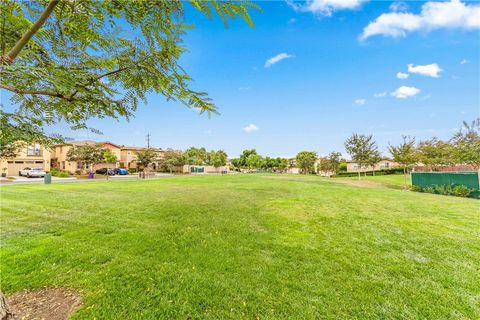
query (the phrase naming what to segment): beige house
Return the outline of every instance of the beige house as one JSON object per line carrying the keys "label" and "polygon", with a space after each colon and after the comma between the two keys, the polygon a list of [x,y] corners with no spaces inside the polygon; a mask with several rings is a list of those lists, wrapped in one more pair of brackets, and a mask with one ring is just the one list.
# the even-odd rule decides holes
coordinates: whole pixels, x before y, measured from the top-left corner
{"label": "beige house", "polygon": [[355,172],[376,171],[394,168],[398,167],[399,165],[398,163],[392,160],[388,159],[383,159],[373,166],[374,167],[370,166],[366,168],[362,167],[361,169],[357,162],[349,161],[347,163],[347,172]]}
{"label": "beige house", "polygon": [[[137,153],[148,149],[144,147],[128,146],[120,146],[120,155],[119,159],[120,159],[119,167],[138,170],[139,167],[137,163]],[[156,152],[157,156],[157,160],[149,166],[149,170],[150,169],[154,171],[158,170],[159,166],[163,159],[166,151],[159,148],[149,148]]]}
{"label": "beige house", "polygon": [[[96,164],[93,168],[89,168],[89,165],[74,161],[67,161],[67,155],[68,151],[74,146],[77,146],[89,144],[96,144],[100,142],[98,142],[88,140],[86,141],[76,141],[64,144],[59,144],[54,146],[52,152],[52,167],[57,168],[63,171],[74,173],[79,170],[88,170],[93,169],[93,171],[104,167],[113,168],[119,167],[119,162],[114,164],[100,163]],[[113,154],[118,158],[116,159],[121,159],[121,147],[113,143],[107,141],[105,142],[101,142],[103,148],[107,148],[111,150]]]}
{"label": "beige house", "polygon": [[39,144],[34,143],[36,144],[26,145],[20,149],[16,157],[11,159],[2,159],[0,164],[1,172],[6,174],[8,176],[18,175],[20,170],[27,167],[39,167],[46,171],[50,171],[51,165],[51,151]]}

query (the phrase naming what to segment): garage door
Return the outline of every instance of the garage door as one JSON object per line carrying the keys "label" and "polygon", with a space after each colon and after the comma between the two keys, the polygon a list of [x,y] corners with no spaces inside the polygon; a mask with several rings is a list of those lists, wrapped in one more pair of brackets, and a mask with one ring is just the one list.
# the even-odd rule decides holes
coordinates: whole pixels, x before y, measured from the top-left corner
{"label": "garage door", "polygon": [[26,167],[39,167],[44,168],[44,162],[42,161],[8,161],[7,174],[8,176],[17,175],[19,171]]}

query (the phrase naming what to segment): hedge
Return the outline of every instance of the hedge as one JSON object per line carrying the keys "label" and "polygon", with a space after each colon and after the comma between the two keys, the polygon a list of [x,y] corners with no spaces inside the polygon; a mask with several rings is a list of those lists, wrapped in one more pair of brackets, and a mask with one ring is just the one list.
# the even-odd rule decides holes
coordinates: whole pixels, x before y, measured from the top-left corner
{"label": "hedge", "polygon": [[[383,175],[402,174],[403,172],[403,168],[392,168],[390,169],[386,169],[375,171],[375,177],[376,176]],[[332,177],[354,177],[358,176],[358,172],[340,172],[336,174]],[[372,176],[374,175],[371,171],[367,171],[366,174],[368,176]],[[360,172],[361,175],[364,176],[366,172]]]}

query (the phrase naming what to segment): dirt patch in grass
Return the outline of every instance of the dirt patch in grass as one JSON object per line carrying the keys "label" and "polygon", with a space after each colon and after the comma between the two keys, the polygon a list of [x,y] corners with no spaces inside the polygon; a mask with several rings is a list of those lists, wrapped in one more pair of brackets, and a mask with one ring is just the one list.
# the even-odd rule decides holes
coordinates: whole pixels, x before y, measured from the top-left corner
{"label": "dirt patch in grass", "polygon": [[352,186],[363,187],[367,187],[374,188],[383,187],[387,186],[384,183],[366,180],[348,180],[332,179],[333,182],[344,184]]}
{"label": "dirt patch in grass", "polygon": [[13,319],[18,320],[38,320],[42,319],[55,320],[65,320],[69,318],[72,313],[80,307],[81,303],[80,295],[74,290],[63,288],[45,288],[40,290],[19,292],[7,297],[10,309],[14,316]]}

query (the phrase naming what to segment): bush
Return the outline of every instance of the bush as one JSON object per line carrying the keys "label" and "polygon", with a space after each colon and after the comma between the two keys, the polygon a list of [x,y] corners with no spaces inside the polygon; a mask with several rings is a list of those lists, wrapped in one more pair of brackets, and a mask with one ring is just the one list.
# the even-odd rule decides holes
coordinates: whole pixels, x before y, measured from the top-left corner
{"label": "bush", "polygon": [[[386,169],[375,171],[375,176],[386,175],[399,174],[403,174],[403,168],[393,168],[389,169]],[[353,177],[358,176],[358,172],[339,172],[332,177]],[[373,176],[373,175],[372,171],[367,171],[366,174],[367,176]],[[365,174],[364,172],[361,172],[361,176],[364,176]]]}
{"label": "bush", "polygon": [[51,168],[50,174],[55,177],[68,177],[71,175],[68,172],[59,170],[58,168],[53,168],[52,170]]}
{"label": "bush", "polygon": [[420,186],[414,185],[412,186],[411,186],[410,190],[416,192],[423,192],[422,188]]}
{"label": "bush", "polygon": [[477,190],[473,189],[469,189],[468,187],[462,185],[458,185],[453,188],[453,195],[460,197],[469,197]]}
{"label": "bush", "polygon": [[57,176],[58,177],[67,178],[65,177],[70,177],[70,174],[69,173],[65,171],[61,171]]}
{"label": "bush", "polygon": [[128,170],[129,174],[136,173],[137,171],[137,169],[135,168],[131,168],[129,169]]}
{"label": "bush", "polygon": [[423,192],[435,194],[462,197],[470,197],[475,192],[479,190],[471,189],[463,185],[458,185],[452,184],[450,185],[435,185],[429,186],[423,189],[419,186],[412,186],[410,190],[418,192]]}

